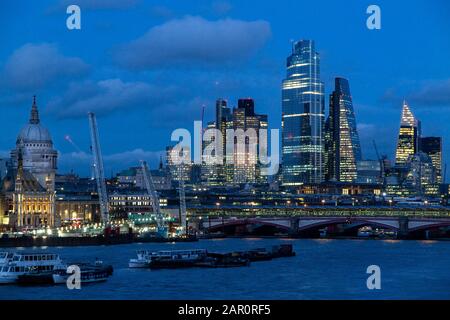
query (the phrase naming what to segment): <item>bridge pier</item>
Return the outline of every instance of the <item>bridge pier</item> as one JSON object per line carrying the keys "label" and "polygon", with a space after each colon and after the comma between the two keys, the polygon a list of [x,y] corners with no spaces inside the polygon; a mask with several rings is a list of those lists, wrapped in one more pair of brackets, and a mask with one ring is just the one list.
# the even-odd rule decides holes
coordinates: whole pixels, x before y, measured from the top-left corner
{"label": "bridge pier", "polygon": [[294,236],[298,234],[299,232],[299,218],[291,218],[290,221],[290,227],[289,234],[290,236]]}
{"label": "bridge pier", "polygon": [[399,230],[397,236],[398,239],[404,239],[408,238],[409,234],[409,218],[405,216],[401,216],[398,220],[399,220]]}

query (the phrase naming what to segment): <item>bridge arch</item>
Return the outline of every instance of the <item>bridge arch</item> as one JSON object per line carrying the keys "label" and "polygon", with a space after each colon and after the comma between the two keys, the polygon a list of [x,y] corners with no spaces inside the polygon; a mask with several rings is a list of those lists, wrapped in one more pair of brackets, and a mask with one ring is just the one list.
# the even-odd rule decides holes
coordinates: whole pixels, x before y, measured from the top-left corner
{"label": "bridge arch", "polygon": [[412,226],[409,227],[408,231],[410,232],[414,232],[425,231],[430,229],[434,229],[444,227],[450,227],[450,221],[445,221],[437,222],[433,221],[429,221],[427,222],[414,224],[414,222],[410,223]]}
{"label": "bridge arch", "polygon": [[217,223],[217,222],[210,226],[205,226],[209,232],[214,232],[221,231],[225,229],[229,229],[235,227],[245,227],[249,226],[262,227],[270,227],[274,229],[274,230],[278,230],[288,232],[292,230],[290,226],[288,226],[284,223],[280,223],[269,221],[266,219],[253,219],[250,218],[246,219],[235,219]]}
{"label": "bridge arch", "polygon": [[305,232],[310,230],[319,229],[330,226],[342,224],[359,224],[359,227],[366,226],[370,226],[379,227],[395,231],[399,230],[398,219],[384,219],[381,221],[373,221],[375,220],[370,218],[364,217],[338,217],[340,218],[319,219],[321,220],[313,219],[314,222],[305,225],[300,223],[298,230],[301,232]]}

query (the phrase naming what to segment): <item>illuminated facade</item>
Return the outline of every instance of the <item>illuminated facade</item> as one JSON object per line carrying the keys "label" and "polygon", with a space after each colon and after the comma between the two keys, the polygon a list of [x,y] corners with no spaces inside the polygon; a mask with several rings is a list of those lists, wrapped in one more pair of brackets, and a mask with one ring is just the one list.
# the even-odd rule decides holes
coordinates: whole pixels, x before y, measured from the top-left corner
{"label": "illuminated facade", "polygon": [[399,135],[396,152],[396,165],[400,167],[406,165],[409,157],[415,154],[419,151],[420,125],[420,122],[414,116],[406,102],[404,102],[403,105],[401,120]]}
{"label": "illuminated facade", "polygon": [[287,59],[287,76],[282,85],[282,166],[283,170],[282,175],[283,185],[288,186],[300,185],[304,183],[319,183],[324,180],[324,134],[323,130],[324,122],[324,86],[320,78],[320,60],[319,55],[315,50],[314,41],[308,40],[301,40],[293,44],[292,53]]}
{"label": "illuminated facade", "polygon": [[[232,167],[228,166],[229,170],[228,181],[236,184],[264,182],[265,178],[261,176],[260,172],[259,153],[259,129],[267,129],[268,125],[267,115],[260,115],[255,113],[254,108],[254,100],[249,98],[244,99],[239,99],[238,103],[238,107],[233,110],[232,119],[233,123],[232,126],[236,135],[233,147],[232,160],[233,162]],[[243,147],[239,148],[239,142],[237,136],[238,130],[243,130],[240,132],[245,133],[243,139]]]}
{"label": "illuminated facade", "polygon": [[403,185],[410,193],[409,196],[426,195],[437,195],[439,191],[438,186],[436,182],[436,171],[433,164],[432,159],[426,154],[422,152],[418,152],[418,153],[409,157],[407,164],[408,171]]}
{"label": "illuminated facade", "polygon": [[21,130],[16,141],[16,148],[11,151],[11,161],[7,174],[2,182],[1,212],[3,224],[7,224],[12,229],[52,227],[59,225],[59,219],[55,213],[55,179],[57,164],[57,152],[53,147],[53,143],[49,131],[41,125],[35,96],[34,96],[29,122]]}
{"label": "illuminated facade", "polygon": [[52,139],[48,130],[41,125],[38,109],[36,102],[36,98],[34,96],[29,123],[24,126],[17,137],[16,148],[11,151],[11,158],[13,167],[18,168],[18,153],[19,149],[22,150],[23,160],[23,165],[24,169],[32,173],[43,188],[54,191],[55,178],[57,166],[57,152],[53,147]]}
{"label": "illuminated facade", "polygon": [[13,230],[20,230],[24,228],[43,228],[56,226],[58,222],[55,215],[55,193],[42,187],[39,182],[30,171],[26,170],[23,165],[22,150],[17,151],[17,168],[11,168],[2,182],[2,207],[3,223]]}
{"label": "illuminated facade", "polygon": [[335,78],[335,90],[330,96],[330,110],[326,125],[327,132],[326,137],[327,160],[326,177],[328,181],[354,182],[357,178],[357,164],[361,159],[361,148],[358,134],[352,100],[348,80],[341,78]]}
{"label": "illuminated facade", "polygon": [[428,155],[431,159],[436,171],[436,179],[438,184],[443,183],[442,172],[442,137],[421,137],[420,140],[420,151],[421,151]]}

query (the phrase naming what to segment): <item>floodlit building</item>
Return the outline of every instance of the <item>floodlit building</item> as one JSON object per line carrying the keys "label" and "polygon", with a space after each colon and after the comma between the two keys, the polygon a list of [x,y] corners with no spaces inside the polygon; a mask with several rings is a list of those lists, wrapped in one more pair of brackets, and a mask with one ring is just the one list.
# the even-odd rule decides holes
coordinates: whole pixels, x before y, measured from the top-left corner
{"label": "floodlit building", "polygon": [[353,182],[357,179],[358,170],[357,169],[357,164],[361,159],[361,149],[359,137],[357,130],[352,98],[349,85],[348,80],[343,78],[335,78],[335,89],[330,96],[330,107],[329,116],[326,123],[326,147],[327,159],[326,177],[328,181]]}
{"label": "floodlit building", "polygon": [[405,100],[403,104],[398,141],[396,151],[396,166],[404,166],[407,162],[410,156],[416,154],[419,150],[419,141],[421,129],[420,125],[420,121],[415,118]]}
{"label": "floodlit building", "polygon": [[314,41],[308,40],[300,40],[293,44],[291,55],[287,59],[287,74],[282,85],[282,158],[283,167],[282,178],[284,186],[296,186],[306,183],[321,183],[324,179],[324,120],[325,116],[324,109],[324,85],[320,78],[320,58],[315,49]]}
{"label": "floodlit building", "polygon": [[1,214],[3,223],[14,229],[52,227],[60,223],[55,213],[55,178],[57,166],[57,152],[53,147],[52,139],[48,130],[41,124],[37,104],[34,96],[29,122],[21,130],[16,141],[16,148],[11,151],[11,163],[7,173],[2,182],[1,196],[0,200]]}
{"label": "floodlit building", "polygon": [[442,137],[421,137],[420,140],[420,151],[428,155],[431,159],[436,171],[436,175],[437,183],[439,184],[443,183],[442,170]]}

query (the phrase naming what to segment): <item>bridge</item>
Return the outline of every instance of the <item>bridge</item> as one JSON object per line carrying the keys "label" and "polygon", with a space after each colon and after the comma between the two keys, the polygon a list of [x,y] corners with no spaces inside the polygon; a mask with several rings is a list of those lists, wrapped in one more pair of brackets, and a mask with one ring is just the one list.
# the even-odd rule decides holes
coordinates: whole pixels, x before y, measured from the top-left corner
{"label": "bridge", "polygon": [[215,232],[238,228],[241,232],[248,231],[253,231],[259,228],[270,228],[275,231],[287,233],[293,235],[309,235],[318,234],[319,230],[327,227],[344,226],[345,232],[355,231],[364,226],[368,226],[386,229],[396,232],[402,238],[407,238],[419,233],[437,229],[444,227],[450,227],[450,219],[413,218],[403,217],[392,218],[386,217],[317,217],[273,218],[214,218],[201,221],[199,225],[200,229],[207,230],[210,232]]}
{"label": "bridge", "polygon": [[387,229],[393,231],[401,238],[419,237],[424,235],[426,231],[435,231],[445,227],[450,227],[450,213],[448,209],[424,208],[318,208],[302,209],[304,210],[273,214],[273,210],[264,211],[260,209],[254,212],[239,211],[227,212],[223,215],[223,210],[219,212],[191,212],[191,220],[199,229],[214,232],[224,231],[237,233],[241,233],[265,230],[270,230],[274,233],[287,233],[292,235],[317,236],[322,228],[338,228],[348,234],[356,234],[358,229],[365,226]]}

